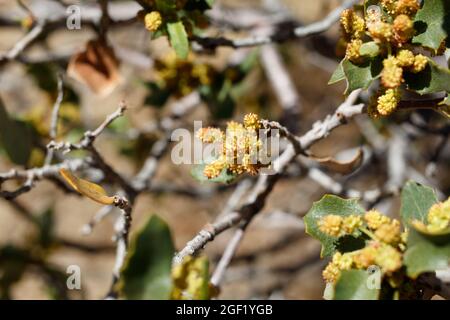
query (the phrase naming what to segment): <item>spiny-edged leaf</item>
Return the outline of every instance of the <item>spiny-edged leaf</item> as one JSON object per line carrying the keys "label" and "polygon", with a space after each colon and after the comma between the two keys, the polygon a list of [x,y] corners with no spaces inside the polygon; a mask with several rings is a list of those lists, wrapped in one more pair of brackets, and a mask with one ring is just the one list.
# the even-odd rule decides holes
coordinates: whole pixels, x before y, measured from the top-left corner
{"label": "spiny-edged leaf", "polygon": [[33,144],[31,128],[24,122],[10,118],[8,114],[1,98],[0,99],[0,144],[3,146],[11,161],[22,166],[27,164],[31,154]]}
{"label": "spiny-edged leaf", "polygon": [[375,57],[379,55],[380,51],[379,45],[374,41],[370,41],[372,42],[367,42],[362,44],[360,48],[359,53],[364,56]]}
{"label": "spiny-edged leaf", "polygon": [[72,174],[69,170],[62,168],[59,172],[66,182],[75,190],[81,194],[99,203],[106,205],[110,205],[114,203],[114,197],[108,196],[105,190],[100,186],[96,184],[83,179],[81,179]]}
{"label": "spiny-edged leaf", "polygon": [[405,185],[402,190],[401,197],[401,208],[400,213],[403,221],[405,225],[409,225],[411,221],[416,220],[426,223],[427,219],[427,215],[429,210],[432,205],[438,202],[438,200],[434,191],[432,188],[425,186],[413,181],[408,181]]}
{"label": "spiny-edged leaf", "polygon": [[334,84],[346,79],[343,67],[343,62],[341,62],[333,73],[328,83],[328,85]]}
{"label": "spiny-edged leaf", "polygon": [[343,68],[347,81],[347,86],[346,93],[349,93],[355,90],[361,88],[366,90],[379,75],[382,69],[382,65],[379,59],[374,59],[357,65],[346,59],[343,62]]}
{"label": "spiny-edged leaf", "polygon": [[414,20],[416,30],[418,31],[415,37],[413,37],[412,42],[426,47],[432,49],[436,52],[439,48],[442,42],[447,38],[450,33],[450,2],[447,0],[424,0],[422,8],[417,13]]}
{"label": "spiny-edged leaf", "polygon": [[172,299],[177,300],[207,300],[210,298],[209,285],[209,262],[206,256],[195,257],[189,256],[185,258],[181,264],[175,266],[172,271],[172,275],[174,286],[171,296]]}
{"label": "spiny-edged leaf", "polygon": [[450,92],[450,70],[437,65],[432,59],[428,59],[428,64],[424,70],[418,73],[414,73],[406,72],[404,76],[406,84],[408,89],[416,92],[422,95],[427,94],[441,92]]}
{"label": "spiny-edged leaf", "polygon": [[366,212],[358,203],[358,199],[343,199],[339,197],[331,195],[326,195],[319,201],[315,202],[305,217],[304,220],[306,228],[306,232],[321,242],[322,244],[321,256],[331,256],[339,245],[339,238],[330,236],[320,231],[318,223],[325,215],[337,215],[345,217],[351,215],[362,215]]}
{"label": "spiny-edged leaf", "polygon": [[178,57],[182,59],[186,59],[188,55],[189,51],[189,47],[188,36],[185,29],[184,24],[180,21],[176,21],[178,22],[173,22],[167,23],[167,30],[169,35],[169,39],[171,44],[175,51]]}
{"label": "spiny-edged leaf", "polygon": [[407,275],[414,278],[425,272],[433,272],[433,271],[446,269],[449,267],[450,255],[450,243],[448,235],[446,237],[446,241],[442,241],[439,237],[435,239],[431,236],[422,234],[413,228],[410,228],[407,243],[407,249],[404,256],[404,263],[407,268]]}
{"label": "spiny-edged leaf", "polygon": [[334,300],[378,300],[380,292],[380,290],[376,289],[371,289],[369,283],[370,279],[369,278],[371,275],[365,270],[343,270],[341,274],[335,285],[334,292]]}
{"label": "spiny-edged leaf", "polygon": [[121,271],[121,277],[118,286],[119,290],[124,298],[129,299],[165,300],[169,299],[172,287],[171,280],[171,267],[174,251],[174,247],[168,225],[161,219],[157,216],[153,215],[139,232],[135,236],[130,245],[129,251],[123,267]]}
{"label": "spiny-edged leaf", "polygon": [[216,178],[210,179],[209,179],[204,175],[204,171],[206,164],[198,164],[193,167],[191,171],[191,175],[198,181],[203,183],[204,182],[212,182],[228,184],[232,182],[236,179],[236,175],[228,171],[226,168],[222,170],[220,174]]}

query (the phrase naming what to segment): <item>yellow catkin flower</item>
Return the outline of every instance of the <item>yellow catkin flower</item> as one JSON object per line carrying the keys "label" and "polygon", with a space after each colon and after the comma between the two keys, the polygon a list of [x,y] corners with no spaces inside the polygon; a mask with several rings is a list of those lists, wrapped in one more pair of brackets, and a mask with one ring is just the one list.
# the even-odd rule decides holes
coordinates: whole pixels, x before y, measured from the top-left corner
{"label": "yellow catkin flower", "polygon": [[410,16],[414,15],[420,8],[420,5],[418,0],[398,0],[396,4],[396,6],[395,10],[397,15],[401,15],[402,14]]}
{"label": "yellow catkin flower", "polygon": [[191,74],[194,78],[197,78],[202,85],[208,85],[212,82],[210,69],[208,65],[204,64],[195,64],[192,69]]}
{"label": "yellow catkin flower", "polygon": [[429,210],[427,217],[428,225],[427,227],[430,231],[435,232],[441,231],[449,227],[450,223],[450,200],[448,200],[444,203],[438,203],[433,205]]}
{"label": "yellow catkin flower", "polygon": [[361,216],[360,216],[350,215],[352,216],[348,216],[343,219],[342,227],[344,232],[347,234],[353,234],[358,228],[362,227],[362,220]]}
{"label": "yellow catkin flower", "polygon": [[336,252],[333,256],[332,261],[340,270],[347,270],[351,268],[353,263],[353,259],[351,255],[348,253],[341,254],[340,252]]}
{"label": "yellow catkin flower", "polygon": [[401,228],[400,223],[399,221],[394,219],[390,223],[386,224],[382,224],[375,232],[375,236],[381,241],[386,243],[389,244],[395,245],[399,243],[401,239]]}
{"label": "yellow catkin flower", "polygon": [[411,18],[404,14],[401,14],[395,18],[393,25],[394,37],[395,39],[398,43],[400,45],[407,42],[413,37],[414,33],[414,29],[413,22]]}
{"label": "yellow catkin flower", "polygon": [[417,73],[423,71],[426,67],[428,63],[428,61],[427,57],[421,54],[419,54],[415,56],[414,63],[412,68],[412,72]]}
{"label": "yellow catkin flower", "polygon": [[260,128],[260,123],[258,115],[254,113],[250,113],[244,116],[244,126],[246,129],[250,129],[257,130]]}
{"label": "yellow catkin flower", "polygon": [[376,256],[377,254],[377,250],[374,246],[369,245],[358,251],[353,257],[353,261],[355,265],[356,268],[361,269],[367,269],[369,266],[374,265]]}
{"label": "yellow catkin flower", "polygon": [[326,234],[330,236],[337,237],[341,234],[341,228],[343,220],[344,219],[340,216],[336,215],[327,215],[320,219],[318,223],[319,229],[321,231]]}
{"label": "yellow catkin flower", "polygon": [[219,141],[220,142],[223,137],[223,133],[221,129],[208,127],[206,128],[202,128],[198,130],[196,135],[198,139],[202,141],[204,143],[213,143],[217,141]]}
{"label": "yellow catkin flower", "polygon": [[353,15],[352,28],[352,36],[355,38],[360,38],[364,36],[365,30],[365,22],[363,18],[354,13]]}
{"label": "yellow catkin flower", "polygon": [[367,109],[368,114],[371,118],[376,119],[380,118],[381,116],[378,111],[377,107],[378,103],[378,99],[379,95],[376,93],[370,97]]}
{"label": "yellow catkin flower", "polygon": [[381,225],[390,223],[390,218],[382,214],[378,211],[374,209],[373,210],[367,211],[364,216],[364,220],[365,220],[369,228],[374,229],[378,229]]}
{"label": "yellow catkin flower", "polygon": [[363,43],[361,39],[356,39],[347,44],[346,52],[346,56],[351,62],[355,63],[359,63],[361,62],[362,58],[360,54],[360,49]]}
{"label": "yellow catkin flower", "polygon": [[386,90],[385,94],[380,96],[378,99],[378,103],[377,108],[378,112],[383,116],[387,116],[393,113],[396,109],[400,100],[400,94],[398,89],[389,89],[387,90]]}
{"label": "yellow catkin flower", "polygon": [[322,275],[325,281],[333,283],[337,280],[342,270],[348,270],[352,267],[353,263],[353,258],[351,254],[347,253],[341,254],[340,252],[336,252],[333,256],[332,260],[323,271]]}
{"label": "yellow catkin flower", "polygon": [[345,38],[349,40],[352,39],[359,39],[364,35],[365,31],[365,22],[363,18],[359,16],[351,9],[345,9],[341,14],[340,20],[341,26],[342,31]]}
{"label": "yellow catkin flower", "polygon": [[392,57],[386,58],[383,62],[383,69],[381,75],[381,80],[382,84],[385,88],[389,88],[391,89],[399,87],[401,85],[403,78],[403,69],[399,65],[398,61],[395,57],[391,56]]}
{"label": "yellow catkin flower", "polygon": [[404,49],[399,51],[396,57],[398,64],[398,66],[403,67],[410,67],[414,64],[415,58],[414,54],[409,50]]}
{"label": "yellow catkin flower", "polygon": [[203,173],[208,179],[213,179],[219,176],[223,169],[225,169],[227,165],[226,158],[225,160],[222,156],[220,158],[216,160],[205,166]]}
{"label": "yellow catkin flower", "polygon": [[340,274],[340,270],[334,263],[330,262],[323,271],[322,274],[323,279],[328,283],[335,283],[338,278]]}
{"label": "yellow catkin flower", "polygon": [[393,14],[396,12],[396,4],[397,0],[382,0],[380,1],[383,7],[388,13],[392,15]]}
{"label": "yellow catkin flower", "polygon": [[343,10],[340,17],[340,21],[341,27],[345,37],[348,38],[352,37],[351,36],[352,30],[352,24],[353,10],[351,9],[346,9],[344,10]]}
{"label": "yellow catkin flower", "polygon": [[375,258],[375,262],[382,270],[384,272],[389,274],[396,271],[401,268],[402,264],[402,254],[397,250],[391,246],[387,245],[380,246],[377,251],[377,254]]}
{"label": "yellow catkin flower", "polygon": [[379,22],[372,23],[368,25],[368,29],[369,33],[374,40],[378,42],[390,42],[393,36],[393,32],[392,25],[388,23],[381,21],[377,21]]}
{"label": "yellow catkin flower", "polygon": [[162,17],[159,11],[153,11],[147,14],[146,13],[144,20],[146,29],[150,31],[154,32],[158,30],[162,23]]}

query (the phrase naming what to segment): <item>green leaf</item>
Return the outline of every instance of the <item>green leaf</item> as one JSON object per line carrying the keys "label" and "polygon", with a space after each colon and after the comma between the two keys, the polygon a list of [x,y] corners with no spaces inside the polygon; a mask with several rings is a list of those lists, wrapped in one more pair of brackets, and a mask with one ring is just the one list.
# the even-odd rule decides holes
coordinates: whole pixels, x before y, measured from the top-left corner
{"label": "green leaf", "polygon": [[333,73],[328,83],[328,85],[331,85],[341,81],[345,79],[346,78],[343,67],[343,62],[341,61],[336,69]]}
{"label": "green leaf", "polygon": [[26,123],[10,118],[0,97],[0,142],[3,146],[11,161],[20,165],[26,165],[31,154],[33,142],[31,128]]}
{"label": "green leaf", "polygon": [[414,20],[415,29],[419,32],[412,40],[413,44],[418,44],[431,49],[436,53],[443,41],[447,38],[450,33],[450,14],[449,16],[450,8],[450,3],[446,0],[424,0],[423,6],[417,13]]}
{"label": "green leaf", "polygon": [[[351,215],[363,215],[365,211],[358,203],[358,199],[343,199],[339,197],[331,195],[326,195],[319,201],[314,203],[312,207],[307,214],[304,219],[306,227],[306,232],[321,242],[322,244],[321,256],[332,256],[338,247],[345,248],[345,245],[341,244],[339,238],[330,236],[320,231],[318,225],[319,220],[324,216],[333,214],[343,216],[343,217]],[[353,242],[349,247],[353,248],[354,244]]]}
{"label": "green leaf", "polygon": [[438,65],[432,60],[428,59],[428,64],[426,68],[422,71],[418,73],[405,72],[404,78],[408,89],[416,92],[422,95],[427,94],[441,92],[450,92],[450,70],[442,67]]}
{"label": "green leaf", "polygon": [[380,59],[375,59],[371,60],[359,65],[354,64],[348,60],[346,58],[343,62],[343,68],[347,81],[347,85],[346,94],[350,93],[355,90],[360,88],[365,89],[369,88],[372,83],[379,75],[382,69],[382,65]]}
{"label": "green leaf", "polygon": [[378,300],[380,292],[380,290],[376,289],[370,289],[368,283],[370,275],[367,271],[363,270],[343,270],[341,274],[336,284],[335,283],[334,298],[336,300]]}
{"label": "green leaf", "polygon": [[429,187],[425,186],[413,181],[408,181],[405,185],[402,190],[401,197],[401,206],[400,213],[404,224],[407,225],[413,220],[418,220],[422,222],[426,223],[427,219],[427,214],[429,210],[432,205],[438,202],[438,200],[434,191],[434,190]]}
{"label": "green leaf", "polygon": [[379,55],[380,51],[379,45],[376,42],[372,41],[371,42],[367,42],[362,44],[360,48],[359,53],[364,56],[375,57]]}
{"label": "green leaf", "polygon": [[119,289],[123,296],[128,299],[153,299],[158,300],[169,299],[172,287],[171,280],[171,268],[174,251],[174,247],[169,228],[165,222],[158,217],[154,215],[148,221],[140,232],[138,232],[130,245],[129,251],[121,273],[121,278],[119,284]]}
{"label": "green leaf", "polygon": [[448,234],[446,237],[446,241],[436,241],[435,237],[439,240],[439,236],[424,235],[412,228],[409,231],[407,245],[407,249],[404,256],[404,263],[407,268],[407,275],[414,278],[425,272],[432,272],[438,270],[446,269],[449,267],[450,255],[450,240]]}
{"label": "green leaf", "polygon": [[173,22],[167,23],[167,30],[169,35],[169,39],[171,44],[175,51],[178,57],[182,59],[186,59],[188,55],[189,51],[189,47],[188,36],[185,29],[184,24],[180,21],[176,21],[178,22]]}
{"label": "green leaf", "polygon": [[237,175],[234,174],[228,171],[226,168],[222,170],[220,174],[216,178],[210,179],[209,179],[205,176],[203,172],[206,165],[207,164],[198,164],[193,167],[191,171],[191,174],[193,178],[200,182],[213,182],[220,183],[229,184],[235,180],[237,176]]}

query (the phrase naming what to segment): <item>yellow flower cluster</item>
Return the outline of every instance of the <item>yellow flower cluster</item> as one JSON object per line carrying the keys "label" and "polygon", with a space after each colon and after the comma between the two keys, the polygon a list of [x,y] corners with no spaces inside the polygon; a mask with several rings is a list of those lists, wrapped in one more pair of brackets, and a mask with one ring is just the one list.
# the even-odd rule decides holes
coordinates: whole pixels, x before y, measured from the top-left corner
{"label": "yellow flower cluster", "polygon": [[345,9],[341,14],[340,22],[342,29],[343,37],[348,41],[352,39],[359,39],[363,37],[365,32],[365,23],[363,18],[359,16],[351,9]]}
{"label": "yellow flower cluster", "polygon": [[157,78],[161,86],[173,92],[175,96],[180,97],[187,95],[196,89],[199,85],[209,85],[213,80],[216,73],[213,67],[209,64],[198,62],[193,54],[190,54],[186,60],[178,59],[175,53],[171,53],[161,59],[157,59],[155,62],[155,69]]}
{"label": "yellow flower cluster", "polygon": [[367,224],[367,226],[370,230],[374,232],[375,240],[383,242],[394,246],[398,245],[401,241],[401,226],[399,221],[395,219],[392,219],[382,214],[376,210],[369,210],[364,216],[364,220]]}
{"label": "yellow flower cluster", "polygon": [[319,220],[318,225],[320,231],[330,236],[335,237],[341,237],[341,236],[354,234],[362,225],[362,221],[361,216],[351,215],[344,217],[337,215],[327,215]]}
{"label": "yellow flower cluster", "polygon": [[373,265],[379,266],[384,275],[389,276],[402,268],[402,247],[406,240],[401,231],[400,221],[388,217],[375,210],[371,210],[366,212],[363,216],[350,215],[345,217],[337,215],[327,215],[320,219],[318,223],[319,230],[333,237],[339,237],[352,234],[355,235],[355,231],[359,230],[370,238],[365,247],[361,249],[344,253],[336,252],[331,261],[324,270],[322,274],[326,282],[334,283],[339,277],[342,270],[355,269],[366,269]]}
{"label": "yellow flower cluster", "polygon": [[399,88],[404,81],[403,74],[405,70],[415,73],[423,71],[426,67],[428,63],[427,57],[421,54],[415,55],[409,50],[405,49],[399,50],[396,56],[390,56],[383,61],[383,69],[381,73],[381,83],[383,87],[375,97],[371,101],[369,105],[369,114],[373,117],[386,116],[391,114],[396,110],[401,98],[400,90]]}
{"label": "yellow flower cluster", "polygon": [[392,246],[371,241],[367,246],[359,250],[344,253],[336,252],[331,261],[322,272],[323,279],[329,283],[335,283],[339,277],[342,270],[357,269],[366,269],[373,265],[377,265],[385,275],[389,276],[400,269],[402,266],[402,253]]}
{"label": "yellow flower cluster", "polygon": [[415,55],[409,50],[410,42],[415,34],[414,25],[414,16],[420,8],[420,2],[416,0],[380,0],[368,7],[362,19],[359,12],[360,8],[355,6],[355,9],[348,9],[343,11],[340,19],[342,36],[338,43],[339,53],[345,45],[345,58],[355,64],[364,63],[369,57],[361,50],[367,41],[374,41],[378,47],[378,54],[384,58],[381,79],[382,88],[372,97],[369,106],[369,114],[373,117],[387,116],[395,111],[401,98],[399,88],[404,81],[404,71],[417,73],[425,69],[428,62],[427,57],[421,54]]}
{"label": "yellow flower cluster", "polygon": [[261,126],[259,118],[255,113],[245,115],[243,124],[233,121],[228,122],[226,132],[216,128],[205,128],[201,129],[197,132],[197,136],[203,143],[213,143],[217,142],[221,143],[220,154],[217,159],[205,166],[203,174],[209,179],[216,178],[225,169],[234,174],[240,175],[246,173],[253,175],[257,175],[260,169],[269,166],[260,162],[258,158],[259,153],[262,149],[262,143],[258,137],[258,131]]}
{"label": "yellow flower cluster", "polygon": [[153,32],[157,31],[162,24],[163,21],[160,12],[156,11],[152,11],[152,12],[146,14],[144,18],[144,21],[146,29]]}
{"label": "yellow flower cluster", "polygon": [[427,216],[427,225],[426,225],[419,221],[413,221],[413,225],[420,230],[426,231],[430,233],[437,233],[449,230],[450,226],[450,198],[444,202],[435,204],[429,209]]}

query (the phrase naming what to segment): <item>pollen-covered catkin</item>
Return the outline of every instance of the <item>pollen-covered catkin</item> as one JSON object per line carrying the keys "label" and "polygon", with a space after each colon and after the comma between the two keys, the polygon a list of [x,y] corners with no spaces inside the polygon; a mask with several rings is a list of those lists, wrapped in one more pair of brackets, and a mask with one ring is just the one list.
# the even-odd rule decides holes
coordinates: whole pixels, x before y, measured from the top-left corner
{"label": "pollen-covered catkin", "polygon": [[383,68],[381,76],[381,80],[382,84],[385,88],[389,88],[391,89],[399,87],[401,85],[403,78],[403,69],[399,65],[399,63],[396,57],[390,56],[383,61]]}
{"label": "pollen-covered catkin", "polygon": [[381,115],[386,116],[392,114],[396,109],[400,100],[400,94],[398,89],[388,89],[385,93],[379,97],[378,98],[377,110]]}
{"label": "pollen-covered catkin", "polygon": [[153,11],[145,15],[144,21],[146,29],[150,31],[154,32],[158,30],[162,23],[162,17],[159,11]]}

